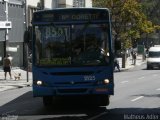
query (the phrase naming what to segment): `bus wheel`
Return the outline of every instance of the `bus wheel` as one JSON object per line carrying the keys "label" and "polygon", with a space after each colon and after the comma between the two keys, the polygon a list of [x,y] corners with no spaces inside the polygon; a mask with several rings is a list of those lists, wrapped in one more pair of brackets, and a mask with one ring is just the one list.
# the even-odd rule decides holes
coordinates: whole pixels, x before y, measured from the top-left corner
{"label": "bus wheel", "polygon": [[110,96],[108,95],[97,95],[96,98],[96,103],[94,104],[97,104],[99,106],[105,106],[109,105],[110,101]]}
{"label": "bus wheel", "polygon": [[43,102],[44,106],[48,107],[53,104],[53,100],[52,96],[44,96],[43,98]]}
{"label": "bus wheel", "polygon": [[152,68],[149,66],[147,66],[147,70],[150,70]]}

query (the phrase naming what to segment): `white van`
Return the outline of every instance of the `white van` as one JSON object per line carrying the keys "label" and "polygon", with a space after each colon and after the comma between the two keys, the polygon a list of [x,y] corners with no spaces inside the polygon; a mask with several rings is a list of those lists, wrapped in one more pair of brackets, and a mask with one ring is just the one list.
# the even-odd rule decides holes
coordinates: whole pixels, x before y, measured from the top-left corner
{"label": "white van", "polygon": [[152,47],[149,49],[147,61],[147,69],[160,68],[160,46],[155,46],[153,47]]}

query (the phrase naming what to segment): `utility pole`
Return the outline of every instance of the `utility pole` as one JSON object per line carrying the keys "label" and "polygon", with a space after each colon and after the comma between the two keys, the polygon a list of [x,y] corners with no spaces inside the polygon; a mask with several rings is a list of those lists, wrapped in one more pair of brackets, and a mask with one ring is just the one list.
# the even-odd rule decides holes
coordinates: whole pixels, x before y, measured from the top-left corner
{"label": "utility pole", "polygon": [[[5,30],[5,36],[4,49],[4,58],[6,56],[8,48],[8,42],[9,38],[8,34],[9,32],[7,31],[9,31],[7,27]],[[6,24],[8,21],[8,0],[3,0],[5,4],[5,10],[6,20]]]}
{"label": "utility pole", "polygon": [[[24,43],[24,45],[26,53],[26,75],[27,79],[26,77],[27,81],[28,83],[29,81],[29,63],[28,56],[29,56],[28,49],[28,43]],[[25,21],[25,31],[27,31],[28,30],[27,25],[27,2],[26,4],[27,0],[24,0],[22,3],[24,7],[24,13],[25,17],[24,15]]]}

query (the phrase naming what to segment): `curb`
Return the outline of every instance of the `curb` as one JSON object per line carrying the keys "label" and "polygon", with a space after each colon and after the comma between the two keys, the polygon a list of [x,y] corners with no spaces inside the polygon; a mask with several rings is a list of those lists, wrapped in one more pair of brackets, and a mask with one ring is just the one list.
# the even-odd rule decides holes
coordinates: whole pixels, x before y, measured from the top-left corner
{"label": "curb", "polygon": [[[124,68],[121,67],[120,70],[120,72],[123,71],[125,71],[133,68],[137,66],[139,66],[146,63],[146,61],[142,62],[136,65],[129,65],[128,67]],[[115,70],[113,71],[115,72],[119,72],[117,69]]]}
{"label": "curb", "polygon": [[19,85],[13,84],[15,85],[11,84],[5,85],[0,84],[0,92],[10,90],[17,89],[18,88],[29,87],[33,86],[30,84],[23,84]]}

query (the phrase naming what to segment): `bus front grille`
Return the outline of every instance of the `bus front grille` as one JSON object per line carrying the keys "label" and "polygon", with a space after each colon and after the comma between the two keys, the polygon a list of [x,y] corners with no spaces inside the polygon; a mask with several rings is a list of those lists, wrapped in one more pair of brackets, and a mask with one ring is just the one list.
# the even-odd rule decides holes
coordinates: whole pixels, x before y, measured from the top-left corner
{"label": "bus front grille", "polygon": [[94,83],[90,82],[84,82],[86,81],[80,82],[71,81],[69,82],[55,82],[54,85],[59,85],[57,86],[66,85],[89,85]]}

